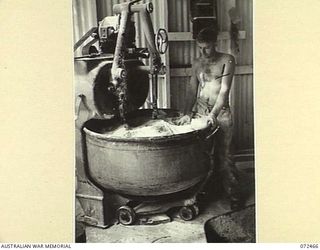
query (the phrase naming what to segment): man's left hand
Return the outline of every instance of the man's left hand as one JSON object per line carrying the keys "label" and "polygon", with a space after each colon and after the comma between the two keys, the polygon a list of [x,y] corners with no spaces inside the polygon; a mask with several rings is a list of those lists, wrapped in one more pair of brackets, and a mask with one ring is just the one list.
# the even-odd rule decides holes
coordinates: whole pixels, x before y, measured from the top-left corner
{"label": "man's left hand", "polygon": [[218,123],[217,124],[217,120],[215,116],[208,115],[207,117],[208,121],[207,119],[208,124],[209,124],[213,127],[217,127]]}

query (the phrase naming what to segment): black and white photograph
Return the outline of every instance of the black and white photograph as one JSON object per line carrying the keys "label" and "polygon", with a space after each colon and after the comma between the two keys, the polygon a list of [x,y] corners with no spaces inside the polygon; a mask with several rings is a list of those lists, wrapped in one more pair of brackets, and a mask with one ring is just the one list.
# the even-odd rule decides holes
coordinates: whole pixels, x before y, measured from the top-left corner
{"label": "black and white photograph", "polygon": [[256,243],[256,200],[254,107],[253,0],[72,0],[73,24],[75,139],[75,241],[83,243]]}
{"label": "black and white photograph", "polygon": [[320,220],[319,155],[320,100],[319,95],[320,28],[319,24],[320,0],[123,0],[0,0],[0,111],[1,115],[0,182],[0,249],[28,249],[145,248],[219,248],[318,249]]}

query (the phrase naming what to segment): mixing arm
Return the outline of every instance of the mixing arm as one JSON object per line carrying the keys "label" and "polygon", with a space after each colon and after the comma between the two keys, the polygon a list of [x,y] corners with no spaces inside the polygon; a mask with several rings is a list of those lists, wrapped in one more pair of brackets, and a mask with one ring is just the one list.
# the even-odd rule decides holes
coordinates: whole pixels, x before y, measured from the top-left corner
{"label": "mixing arm", "polygon": [[150,53],[150,73],[152,81],[151,86],[151,100],[154,117],[157,117],[157,86],[158,74],[165,74],[165,68],[161,61],[160,54],[156,47],[155,36],[150,16],[150,14],[153,10],[153,6],[152,3],[140,4],[133,4],[140,0],[135,0],[130,2],[114,5],[113,10],[115,14],[120,14],[121,16],[119,31],[117,40],[112,68],[111,70],[113,86],[117,93],[119,100],[119,110],[121,118],[125,121],[125,117],[127,106],[127,92],[126,80],[127,74],[123,60],[126,48],[125,47],[125,37],[127,25],[130,18],[133,13],[139,13],[142,19],[142,25],[145,35],[147,41],[147,45]]}

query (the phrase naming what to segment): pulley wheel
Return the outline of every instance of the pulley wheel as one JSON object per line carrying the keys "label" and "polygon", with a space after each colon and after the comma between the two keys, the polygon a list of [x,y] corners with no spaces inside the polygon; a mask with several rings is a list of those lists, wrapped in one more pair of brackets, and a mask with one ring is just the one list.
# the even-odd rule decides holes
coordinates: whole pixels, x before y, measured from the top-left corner
{"label": "pulley wheel", "polygon": [[134,223],[135,219],[136,216],[134,211],[131,207],[127,206],[122,206],[117,210],[117,214],[118,220],[121,224],[126,225],[130,225]]}
{"label": "pulley wheel", "polygon": [[194,219],[199,213],[199,209],[198,206],[194,205],[190,206],[186,206],[182,207],[179,211],[180,218],[186,221],[190,221]]}

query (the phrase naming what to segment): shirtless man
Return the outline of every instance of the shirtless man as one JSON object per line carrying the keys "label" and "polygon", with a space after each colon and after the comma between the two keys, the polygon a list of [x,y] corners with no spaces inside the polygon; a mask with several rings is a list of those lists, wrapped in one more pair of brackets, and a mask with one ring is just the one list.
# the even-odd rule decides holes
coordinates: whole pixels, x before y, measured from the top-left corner
{"label": "shirtless man", "polygon": [[222,179],[223,187],[230,200],[230,204],[232,209],[238,208],[241,204],[238,176],[237,170],[235,166],[231,150],[232,130],[233,125],[229,102],[229,94],[231,87],[235,66],[235,60],[232,55],[221,53],[215,50],[218,32],[211,28],[206,28],[200,31],[196,41],[202,55],[193,62],[192,73],[191,79],[187,87],[186,99],[185,114],[177,123],[181,125],[190,122],[194,113],[208,116],[210,122],[220,127],[209,150],[210,155],[213,162],[218,165],[218,172]]}

